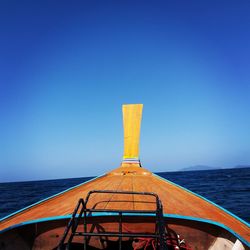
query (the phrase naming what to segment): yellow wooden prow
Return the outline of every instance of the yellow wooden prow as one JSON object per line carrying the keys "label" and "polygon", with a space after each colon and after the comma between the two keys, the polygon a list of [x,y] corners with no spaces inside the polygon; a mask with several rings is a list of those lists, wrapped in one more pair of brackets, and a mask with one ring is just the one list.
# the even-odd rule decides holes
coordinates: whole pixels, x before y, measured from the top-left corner
{"label": "yellow wooden prow", "polygon": [[127,175],[140,176],[148,176],[153,174],[146,169],[142,167],[140,162],[139,155],[139,148],[140,132],[141,122],[142,116],[143,104],[127,104],[122,106],[123,116],[124,138],[124,149],[123,160],[120,166],[116,169],[115,169],[108,173],[110,175],[123,175],[129,176]]}
{"label": "yellow wooden prow", "polygon": [[124,139],[124,151],[123,160],[126,161],[139,161],[139,147],[140,131],[142,115],[143,104],[130,104],[126,105],[122,105],[123,115]]}

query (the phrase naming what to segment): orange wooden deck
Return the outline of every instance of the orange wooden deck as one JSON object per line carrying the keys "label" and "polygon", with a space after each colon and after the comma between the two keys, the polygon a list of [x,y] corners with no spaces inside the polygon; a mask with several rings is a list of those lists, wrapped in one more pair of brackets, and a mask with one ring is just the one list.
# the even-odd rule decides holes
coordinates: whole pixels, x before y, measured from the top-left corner
{"label": "orange wooden deck", "polygon": [[[79,198],[85,198],[88,192],[93,189],[102,190],[122,190],[137,191],[154,192],[158,194],[163,204],[164,209],[164,213],[180,215],[206,219],[221,223],[230,228],[247,241],[250,242],[250,228],[246,225],[224,211],[217,207],[193,194],[157,177],[147,170],[139,167],[135,164],[123,164],[122,167],[116,169],[103,176],[86,183],[59,195],[42,202],[0,222],[0,231],[13,225],[27,221],[56,216],[61,216],[71,214]],[[133,195],[119,196],[112,194],[94,194],[89,201],[89,205],[99,208],[112,208],[135,209],[153,209],[152,199]]]}

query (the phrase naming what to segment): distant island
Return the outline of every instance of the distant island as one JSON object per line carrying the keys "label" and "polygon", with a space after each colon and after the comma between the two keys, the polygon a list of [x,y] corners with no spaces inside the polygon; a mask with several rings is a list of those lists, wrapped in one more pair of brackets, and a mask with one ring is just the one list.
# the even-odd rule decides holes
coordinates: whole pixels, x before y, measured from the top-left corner
{"label": "distant island", "polygon": [[196,166],[192,166],[181,169],[180,171],[195,171],[210,170],[226,169],[244,168],[250,168],[250,165],[239,165],[232,167],[215,167],[203,165],[194,165]]}
{"label": "distant island", "polygon": [[209,170],[213,170],[220,169],[222,168],[208,166],[204,165],[194,165],[196,166],[192,166],[181,169],[180,171],[194,171]]}

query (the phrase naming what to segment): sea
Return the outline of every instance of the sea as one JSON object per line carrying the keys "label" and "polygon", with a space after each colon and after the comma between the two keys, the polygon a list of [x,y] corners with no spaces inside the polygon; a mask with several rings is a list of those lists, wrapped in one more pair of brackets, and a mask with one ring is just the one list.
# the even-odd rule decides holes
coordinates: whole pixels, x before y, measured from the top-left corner
{"label": "sea", "polygon": [[[242,219],[249,223],[250,221],[250,168],[239,168],[235,169],[207,170],[200,171],[166,172],[156,173],[160,176],[192,191],[221,206]],[[0,219],[16,211],[48,197],[91,179],[92,177],[83,177],[81,178],[60,179],[54,180],[47,180],[22,182],[0,183]]]}

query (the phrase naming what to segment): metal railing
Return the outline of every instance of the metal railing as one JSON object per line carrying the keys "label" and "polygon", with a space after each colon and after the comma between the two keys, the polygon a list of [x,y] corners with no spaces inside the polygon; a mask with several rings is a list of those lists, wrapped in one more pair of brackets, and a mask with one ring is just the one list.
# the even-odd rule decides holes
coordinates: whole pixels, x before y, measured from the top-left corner
{"label": "metal railing", "polygon": [[[91,236],[119,237],[119,250],[123,249],[122,248],[122,237],[133,237],[154,238],[156,241],[156,245],[157,249],[163,250],[167,249],[166,241],[165,228],[165,223],[164,221],[162,204],[157,194],[150,192],[140,192],[124,191],[102,190],[91,190],[88,194],[85,200],[81,198],[78,202],[75,208],[71,218],[66,228],[62,238],[59,244],[57,249],[60,250],[67,249],[69,249],[73,239],[76,236],[84,236],[84,250],[86,250],[89,241]],[[90,196],[95,193],[98,193],[126,195],[126,194],[137,195],[151,196],[155,197],[156,210],[133,210],[111,209],[103,209],[87,208],[87,206]],[[128,215],[131,214],[149,214],[155,217],[155,232],[150,234],[151,233],[139,233],[123,232],[122,228],[123,218],[124,214]],[[106,212],[112,213],[112,216],[117,216],[119,219],[119,232],[95,232],[87,230],[87,222],[88,218],[90,218],[92,214],[97,212],[101,214]],[[83,231],[77,231],[81,218],[83,221]],[[67,243],[64,242],[68,236]],[[70,236],[68,238],[69,232]]]}

